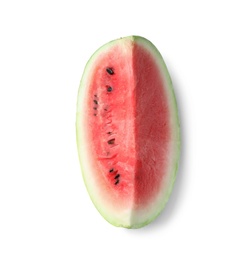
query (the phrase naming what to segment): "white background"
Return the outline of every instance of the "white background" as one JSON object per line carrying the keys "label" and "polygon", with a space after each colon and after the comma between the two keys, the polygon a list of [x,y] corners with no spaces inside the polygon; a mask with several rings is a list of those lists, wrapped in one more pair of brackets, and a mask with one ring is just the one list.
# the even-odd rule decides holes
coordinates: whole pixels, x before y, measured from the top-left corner
{"label": "white background", "polygon": [[[185,1],[93,1],[30,1],[1,1],[0,6],[0,259],[114,259],[249,259],[249,149],[249,28],[248,1],[191,0]],[[90,201],[81,176],[77,153],[75,131],[76,101],[79,82],[86,62],[93,52],[104,43],[114,39],[132,34],[144,36],[156,45],[164,57],[172,77],[178,102],[182,131],[182,152],[177,181],[168,205],[158,219],[148,226],[138,230],[129,230],[113,227],[101,217]]]}

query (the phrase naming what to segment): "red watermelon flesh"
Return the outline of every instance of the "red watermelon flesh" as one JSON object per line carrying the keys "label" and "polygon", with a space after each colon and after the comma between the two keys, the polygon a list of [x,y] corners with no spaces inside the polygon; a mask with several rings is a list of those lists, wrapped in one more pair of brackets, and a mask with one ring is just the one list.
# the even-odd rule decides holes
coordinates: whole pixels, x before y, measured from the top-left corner
{"label": "red watermelon flesh", "polygon": [[174,183],[179,154],[179,126],[175,99],[168,72],[160,54],[150,42],[142,37],[133,36],[117,40],[103,46],[94,54],[88,63],[82,78],[78,96],[77,123],[77,135],[79,155],[84,179],[90,195],[95,205],[102,215],[113,225],[134,228],[140,227],[152,221],[161,211],[167,201]]}

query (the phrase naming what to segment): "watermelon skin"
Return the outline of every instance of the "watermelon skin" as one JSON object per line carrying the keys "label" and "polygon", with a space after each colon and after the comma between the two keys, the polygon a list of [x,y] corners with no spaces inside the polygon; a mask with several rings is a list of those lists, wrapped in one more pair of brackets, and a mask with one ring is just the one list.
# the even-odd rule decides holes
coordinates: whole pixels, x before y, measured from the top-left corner
{"label": "watermelon skin", "polygon": [[[153,44],[145,38],[138,36],[130,36],[107,43],[95,52],[86,65],[80,84],[78,96],[76,125],[78,152],[84,181],[90,196],[96,208],[107,221],[116,226],[128,228],[139,228],[149,223],[157,217],[163,209],[169,198],[175,181],[178,166],[180,151],[180,129],[176,101],[169,73],[161,55]],[[111,74],[106,70],[111,69]]]}

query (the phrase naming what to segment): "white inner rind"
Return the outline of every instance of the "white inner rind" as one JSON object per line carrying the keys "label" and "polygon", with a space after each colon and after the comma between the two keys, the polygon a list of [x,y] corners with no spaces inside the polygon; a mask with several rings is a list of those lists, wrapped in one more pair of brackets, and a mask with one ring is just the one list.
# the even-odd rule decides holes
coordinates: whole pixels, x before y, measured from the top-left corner
{"label": "white inner rind", "polygon": [[[180,150],[180,130],[176,102],[170,77],[167,69],[162,57],[153,44],[144,38],[137,36],[132,36],[120,39],[111,42],[98,49],[90,59],[86,66],[82,77],[78,94],[77,113],[76,125],[78,150],[84,180],[90,196],[94,204],[103,217],[113,225],[131,228],[139,228],[151,222],[155,217],[159,215],[167,202],[171,193],[174,183],[178,166]],[[162,184],[162,188],[157,196],[150,205],[146,205],[143,209],[135,210],[132,206],[127,209],[117,208],[106,200],[101,189],[101,185],[96,185],[92,173],[96,170],[94,166],[94,159],[89,152],[91,149],[87,129],[87,120],[85,111],[87,111],[87,94],[89,90],[89,84],[88,80],[92,78],[93,67],[100,53],[108,52],[115,44],[123,45],[123,50],[128,55],[132,55],[132,47],[134,43],[141,45],[151,53],[157,63],[163,79],[166,93],[168,99],[170,110],[170,129],[172,129],[172,137],[168,157],[170,162],[165,170],[169,174],[166,174]]]}

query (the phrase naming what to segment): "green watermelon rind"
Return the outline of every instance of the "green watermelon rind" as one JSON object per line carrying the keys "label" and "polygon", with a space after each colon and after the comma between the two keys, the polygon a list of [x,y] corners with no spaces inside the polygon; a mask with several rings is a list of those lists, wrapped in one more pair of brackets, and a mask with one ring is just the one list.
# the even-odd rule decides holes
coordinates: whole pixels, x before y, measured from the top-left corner
{"label": "green watermelon rind", "polygon": [[[87,190],[92,201],[96,208],[105,219],[111,224],[118,227],[131,228],[140,228],[152,222],[163,210],[168,201],[173,189],[178,169],[180,156],[180,149],[181,145],[180,138],[180,127],[179,118],[176,99],[174,92],[171,78],[166,65],[164,61],[162,56],[156,47],[148,40],[140,36],[130,36],[122,38],[110,42],[104,45],[97,50],[91,57],[87,63],[84,70],[80,83],[78,94],[77,109],[76,124],[76,128],[77,144],[79,157],[83,179]],[[158,205],[157,210],[150,217],[145,220],[127,224],[123,223],[119,219],[115,219],[113,215],[106,212],[104,205],[100,205],[96,200],[88,182],[85,176],[86,176],[85,172],[86,170],[80,157],[84,149],[84,144],[81,139],[81,125],[80,125],[82,113],[82,104],[83,100],[82,98],[84,90],[84,81],[89,74],[89,71],[96,58],[102,52],[109,49],[112,46],[116,44],[122,44],[122,40],[126,39],[131,40],[140,44],[144,46],[148,51],[152,53],[154,57],[160,68],[161,72],[166,78],[167,91],[170,91],[171,96],[170,99],[171,115],[174,122],[172,123],[174,127],[172,128],[175,136],[174,139],[174,146],[175,150],[172,156],[173,159],[171,172],[170,174],[171,178],[170,179],[167,187],[163,189],[164,191],[162,196],[163,198]]]}

